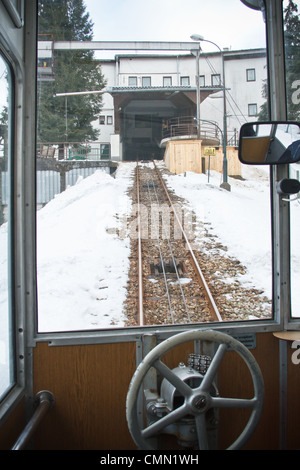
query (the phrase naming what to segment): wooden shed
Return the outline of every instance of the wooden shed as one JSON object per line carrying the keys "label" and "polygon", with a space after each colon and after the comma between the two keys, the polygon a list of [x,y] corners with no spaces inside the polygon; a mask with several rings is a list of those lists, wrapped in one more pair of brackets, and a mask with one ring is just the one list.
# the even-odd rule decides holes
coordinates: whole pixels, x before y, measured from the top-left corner
{"label": "wooden shed", "polygon": [[[207,147],[202,145],[202,140],[179,140],[168,141],[165,152],[164,159],[166,165],[171,173],[178,174],[188,171],[199,173],[205,173],[208,169],[210,159],[210,170],[214,170],[222,173],[223,167],[223,152],[222,147],[209,147],[215,151],[211,152],[207,152]],[[228,173],[229,176],[241,176],[241,164],[238,158],[238,150],[234,147],[227,147]],[[204,155],[207,153],[214,153],[214,155]]]}

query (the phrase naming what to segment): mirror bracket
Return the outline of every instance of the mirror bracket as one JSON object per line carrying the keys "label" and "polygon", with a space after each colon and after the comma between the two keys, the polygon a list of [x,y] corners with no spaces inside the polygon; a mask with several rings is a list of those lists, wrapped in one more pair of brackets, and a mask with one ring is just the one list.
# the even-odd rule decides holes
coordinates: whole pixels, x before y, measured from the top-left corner
{"label": "mirror bracket", "polygon": [[300,182],[296,179],[285,178],[276,183],[276,190],[279,195],[291,195],[296,194],[300,192]]}
{"label": "mirror bracket", "polygon": [[300,202],[300,184],[299,180],[286,178],[281,180],[276,184],[276,190],[279,195],[284,196],[290,196],[293,194],[297,194],[297,195],[294,199],[288,198],[282,198],[283,201],[290,202],[297,200]]}

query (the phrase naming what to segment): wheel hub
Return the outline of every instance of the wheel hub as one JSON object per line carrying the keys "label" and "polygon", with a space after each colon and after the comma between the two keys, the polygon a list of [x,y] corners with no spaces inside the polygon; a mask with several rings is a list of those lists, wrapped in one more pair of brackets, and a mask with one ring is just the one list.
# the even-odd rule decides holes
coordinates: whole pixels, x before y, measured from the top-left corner
{"label": "wheel hub", "polygon": [[207,410],[209,406],[209,398],[207,394],[202,393],[195,396],[192,401],[192,407],[198,412],[203,412]]}

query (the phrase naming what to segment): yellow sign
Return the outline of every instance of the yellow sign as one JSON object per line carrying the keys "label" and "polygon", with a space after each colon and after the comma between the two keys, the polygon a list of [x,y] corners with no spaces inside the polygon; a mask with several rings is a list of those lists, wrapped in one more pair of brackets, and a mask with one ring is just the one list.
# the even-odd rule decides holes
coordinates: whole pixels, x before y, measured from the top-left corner
{"label": "yellow sign", "polygon": [[209,156],[209,155],[211,156],[215,156],[216,152],[216,149],[213,147],[205,147],[204,150],[204,155]]}

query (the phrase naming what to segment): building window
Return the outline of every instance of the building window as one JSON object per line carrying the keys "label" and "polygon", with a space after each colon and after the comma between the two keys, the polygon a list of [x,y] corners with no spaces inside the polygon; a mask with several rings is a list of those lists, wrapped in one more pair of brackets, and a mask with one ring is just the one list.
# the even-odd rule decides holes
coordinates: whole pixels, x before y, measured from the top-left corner
{"label": "building window", "polygon": [[214,74],[211,76],[211,80],[212,86],[221,86],[221,78],[220,74]]}
{"label": "building window", "polygon": [[248,116],[257,116],[257,104],[249,104],[248,107]]}
{"label": "building window", "polygon": [[163,77],[163,85],[164,87],[168,87],[172,86],[172,77]]}
{"label": "building window", "polygon": [[130,76],[128,79],[128,84],[129,86],[133,86],[136,87],[137,85],[137,77],[135,76]]}
{"label": "building window", "polygon": [[185,77],[181,77],[180,82],[182,87],[183,86],[190,86],[190,77],[186,76]]}
{"label": "building window", "polygon": [[100,115],[99,120],[99,124],[101,125],[105,125],[105,116],[104,115]]}
{"label": "building window", "polygon": [[150,87],[151,85],[151,77],[142,77],[142,86],[145,87]]}
{"label": "building window", "polygon": [[113,123],[113,116],[109,115],[107,117],[107,125],[112,125]]}
{"label": "building window", "polygon": [[247,69],[246,72],[247,81],[256,81],[256,74],[255,69]]}
{"label": "building window", "polygon": [[205,87],[205,77],[204,75],[200,75],[199,78],[199,83],[200,87]]}

